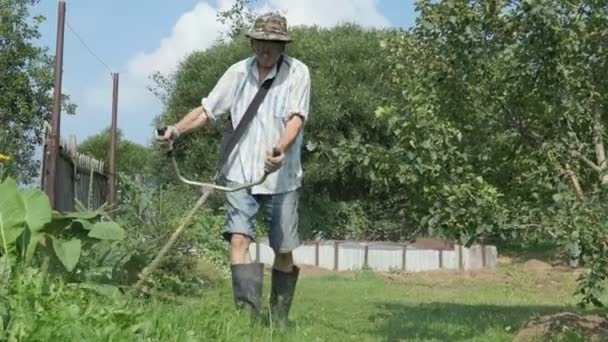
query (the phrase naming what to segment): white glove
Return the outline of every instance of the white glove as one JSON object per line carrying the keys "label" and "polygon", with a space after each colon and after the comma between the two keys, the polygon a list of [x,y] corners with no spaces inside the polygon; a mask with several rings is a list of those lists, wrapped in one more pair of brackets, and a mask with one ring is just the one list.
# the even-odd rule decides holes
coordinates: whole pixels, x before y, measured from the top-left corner
{"label": "white glove", "polygon": [[[282,150],[281,150],[277,148],[273,148],[275,149],[268,150],[267,152],[265,164],[265,172],[269,174],[274,172],[281,168],[282,165],[285,158],[285,155]],[[279,153],[277,156],[273,156],[273,150]]]}
{"label": "white glove", "polygon": [[164,130],[164,134],[159,134],[158,130],[155,130],[155,138],[158,143],[163,147],[171,149],[172,147],[173,142],[180,136],[179,132],[175,126],[171,125],[172,126],[167,126],[165,132]]}

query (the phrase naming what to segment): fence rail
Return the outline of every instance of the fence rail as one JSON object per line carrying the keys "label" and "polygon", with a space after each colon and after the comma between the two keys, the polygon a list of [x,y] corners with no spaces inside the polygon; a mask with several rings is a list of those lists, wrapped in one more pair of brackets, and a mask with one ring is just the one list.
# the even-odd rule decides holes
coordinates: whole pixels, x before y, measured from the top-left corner
{"label": "fence rail", "polygon": [[[494,268],[497,263],[497,250],[495,246],[483,245],[473,245],[468,248],[460,245],[452,244],[425,245],[372,242],[334,241],[318,241],[305,243],[293,251],[294,261],[298,264],[315,266],[321,268],[339,271],[349,271],[366,268],[377,271],[400,271],[409,272],[428,271],[445,269],[460,270],[465,270],[485,268]],[[266,241],[256,241],[250,250],[251,259],[271,265],[274,260],[274,252]]]}

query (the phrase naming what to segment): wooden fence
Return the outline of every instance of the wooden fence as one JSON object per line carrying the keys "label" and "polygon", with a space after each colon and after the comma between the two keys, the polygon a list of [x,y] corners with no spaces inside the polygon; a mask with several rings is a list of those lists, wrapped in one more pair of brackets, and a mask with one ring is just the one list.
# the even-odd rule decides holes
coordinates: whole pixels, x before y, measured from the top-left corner
{"label": "wooden fence", "polygon": [[[59,157],[57,161],[56,178],[56,189],[57,199],[56,209],[60,211],[75,211],[81,209],[97,209],[103,206],[107,203],[108,191],[108,179],[105,167],[104,162],[82,154],[77,151],[77,145],[75,136],[71,136],[69,142],[62,139],[60,145]],[[43,189],[46,180],[43,175],[41,185]],[[43,156],[46,155],[46,146],[43,147]]]}

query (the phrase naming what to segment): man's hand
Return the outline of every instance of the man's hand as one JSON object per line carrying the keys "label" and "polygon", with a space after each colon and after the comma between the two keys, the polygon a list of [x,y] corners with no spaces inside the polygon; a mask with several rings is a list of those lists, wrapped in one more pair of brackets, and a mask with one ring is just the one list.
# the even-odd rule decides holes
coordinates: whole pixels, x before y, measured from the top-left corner
{"label": "man's hand", "polygon": [[161,136],[157,130],[155,130],[155,139],[163,148],[171,150],[174,141],[180,136],[179,132],[175,126],[168,126]]}
{"label": "man's hand", "polygon": [[270,174],[276,171],[281,168],[285,155],[281,149],[275,147],[274,149],[268,150],[265,163],[265,171]]}

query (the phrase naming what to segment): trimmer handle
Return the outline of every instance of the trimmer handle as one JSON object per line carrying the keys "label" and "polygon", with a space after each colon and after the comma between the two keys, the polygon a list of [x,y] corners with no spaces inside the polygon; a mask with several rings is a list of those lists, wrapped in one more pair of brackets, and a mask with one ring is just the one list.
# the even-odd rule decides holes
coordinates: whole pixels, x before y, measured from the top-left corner
{"label": "trimmer handle", "polygon": [[[156,132],[158,136],[164,136],[167,130],[167,128],[165,125],[164,127],[158,128],[156,128]],[[165,150],[165,153],[167,157],[171,157],[173,152],[173,145],[171,141],[168,146],[168,149]]]}
{"label": "trimmer handle", "polygon": [[273,150],[273,157],[276,157],[280,155],[281,153],[280,149],[278,147],[274,147]]}

